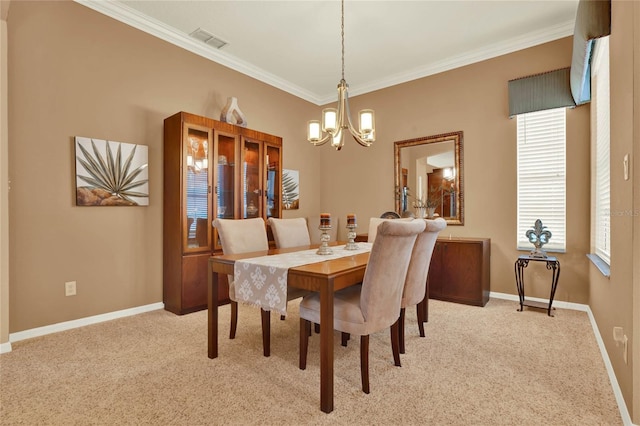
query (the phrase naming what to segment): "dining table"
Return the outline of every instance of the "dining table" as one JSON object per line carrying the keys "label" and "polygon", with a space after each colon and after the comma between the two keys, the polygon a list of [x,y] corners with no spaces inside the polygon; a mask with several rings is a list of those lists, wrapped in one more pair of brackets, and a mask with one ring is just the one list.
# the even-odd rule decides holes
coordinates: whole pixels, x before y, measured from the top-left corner
{"label": "dining table", "polygon": [[[317,262],[289,268],[287,275],[287,286],[320,293],[320,409],[327,414],[334,410],[334,334],[333,325],[334,293],[339,290],[362,282],[369,257],[369,251],[323,261],[320,254]],[[234,275],[234,266],[236,261],[296,251],[318,248],[317,244],[289,249],[276,249],[240,254],[211,256],[209,260],[208,281],[208,357],[213,359],[218,357],[218,296],[219,275]]]}

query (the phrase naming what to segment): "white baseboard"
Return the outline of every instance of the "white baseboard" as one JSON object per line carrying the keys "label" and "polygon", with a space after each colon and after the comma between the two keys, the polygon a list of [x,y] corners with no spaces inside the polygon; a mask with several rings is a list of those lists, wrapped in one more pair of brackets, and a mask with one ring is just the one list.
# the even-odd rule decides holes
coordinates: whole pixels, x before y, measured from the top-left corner
{"label": "white baseboard", "polygon": [[[553,301],[553,306],[558,308],[582,311],[586,312],[588,316],[605,365],[620,412],[624,426],[633,426],[630,415],[628,410],[616,377],[605,346],[590,307],[587,305],[568,302],[558,301]],[[490,292],[490,298],[511,300],[519,303],[519,297],[516,295],[500,293]],[[529,300],[546,303],[549,299],[527,298]]]}
{"label": "white baseboard", "polygon": [[9,342],[5,342],[7,343],[1,343],[0,346],[0,354],[5,353],[11,352],[12,350],[11,343]]}
{"label": "white baseboard", "polygon": [[[164,303],[160,302],[152,304],[146,305],[103,314],[92,316],[70,321],[63,322],[9,334],[9,342],[1,346],[8,345],[7,353],[11,351],[11,343],[23,340],[63,331],[81,327],[111,320],[126,317],[164,308]],[[0,353],[5,352],[0,350]],[[1,347],[0,349],[5,349]]]}
{"label": "white baseboard", "polygon": [[[554,300],[553,307],[565,309],[575,310],[587,312],[589,309],[588,305],[562,301],[558,301]],[[519,302],[519,298],[518,295],[509,294],[493,292],[490,292],[490,298],[494,298],[514,301]],[[527,297],[527,301],[528,300],[544,303],[548,303],[548,299],[540,298]]]}

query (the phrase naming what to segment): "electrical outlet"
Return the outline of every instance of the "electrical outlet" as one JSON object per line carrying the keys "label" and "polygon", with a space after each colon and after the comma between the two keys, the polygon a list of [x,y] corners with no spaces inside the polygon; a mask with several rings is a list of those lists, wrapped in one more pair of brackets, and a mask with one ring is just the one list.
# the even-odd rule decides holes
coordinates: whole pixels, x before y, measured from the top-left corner
{"label": "electrical outlet", "polygon": [[72,296],[76,295],[76,281],[65,282],[65,296]]}

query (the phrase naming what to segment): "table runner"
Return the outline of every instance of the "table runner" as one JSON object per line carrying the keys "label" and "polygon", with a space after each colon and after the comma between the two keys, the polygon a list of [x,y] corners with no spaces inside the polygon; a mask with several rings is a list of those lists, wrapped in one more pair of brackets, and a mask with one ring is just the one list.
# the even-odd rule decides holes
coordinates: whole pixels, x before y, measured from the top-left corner
{"label": "table runner", "polygon": [[330,246],[334,253],[330,255],[316,255],[317,249],[313,249],[246,259],[236,261],[234,267],[235,296],[238,302],[260,307],[265,310],[278,312],[282,315],[286,315],[287,289],[287,280],[289,268],[365,253],[371,251],[372,243],[358,243],[358,250],[346,250],[344,245],[340,246]]}

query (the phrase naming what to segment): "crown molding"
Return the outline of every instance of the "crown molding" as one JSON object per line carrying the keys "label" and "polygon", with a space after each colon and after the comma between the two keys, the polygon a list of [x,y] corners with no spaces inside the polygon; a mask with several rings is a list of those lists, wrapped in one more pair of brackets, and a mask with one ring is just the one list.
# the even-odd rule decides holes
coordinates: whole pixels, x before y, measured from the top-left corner
{"label": "crown molding", "polygon": [[[217,50],[212,50],[202,43],[117,1],[109,0],[74,0],[75,2],[170,43],[198,55],[317,105],[323,105],[337,101],[337,94],[334,90],[326,94],[318,94],[304,89],[247,62],[238,59]],[[568,21],[558,25],[533,32],[476,50],[471,51],[385,78],[359,85],[350,85],[349,92],[351,97],[364,94],[450,70],[499,56],[572,35],[574,28],[574,21]]]}
{"label": "crown molding", "polygon": [[464,66],[490,59],[569,36],[573,35],[575,21],[571,20],[560,24],[487,46],[482,49],[470,51],[460,55],[455,56],[398,74],[362,85],[350,85],[350,95],[354,96],[370,92],[447,71]]}

